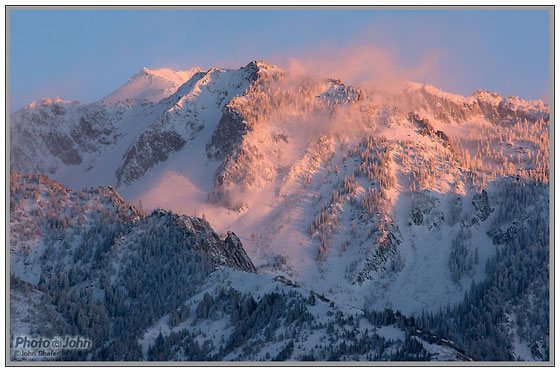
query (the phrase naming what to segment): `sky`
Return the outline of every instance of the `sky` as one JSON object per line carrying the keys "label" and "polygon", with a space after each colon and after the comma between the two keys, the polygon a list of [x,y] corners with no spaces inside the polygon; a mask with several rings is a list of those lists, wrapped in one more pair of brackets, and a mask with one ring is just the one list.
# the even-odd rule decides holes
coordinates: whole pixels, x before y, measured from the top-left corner
{"label": "sky", "polygon": [[[9,56],[10,112],[14,112],[34,100],[47,97],[57,97],[88,102],[100,99],[118,88],[143,67],[185,69],[198,66],[204,69],[212,67],[238,68],[253,60],[263,60],[287,69],[297,61],[308,62],[307,66],[335,60],[331,67],[350,79],[349,83],[359,82],[361,75],[366,80],[370,69],[386,73],[387,66],[381,70],[382,63],[398,66],[398,73],[417,72],[406,77],[422,83],[428,83],[451,93],[469,95],[478,89],[490,90],[505,96],[513,95],[526,99],[542,99],[549,103],[549,15],[547,10],[345,10],[340,8],[327,10],[130,10],[9,10]],[[344,74],[349,65],[357,64],[364,57],[358,74]],[[380,50],[388,58],[377,58]]]}

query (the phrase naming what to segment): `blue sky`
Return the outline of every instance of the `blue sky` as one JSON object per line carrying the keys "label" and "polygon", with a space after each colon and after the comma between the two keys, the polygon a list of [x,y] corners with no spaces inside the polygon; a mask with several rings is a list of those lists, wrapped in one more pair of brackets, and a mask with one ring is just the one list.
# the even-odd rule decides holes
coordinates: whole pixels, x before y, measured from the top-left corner
{"label": "blue sky", "polygon": [[413,66],[435,50],[434,73],[423,77],[425,81],[449,92],[468,95],[479,88],[528,99],[548,99],[549,79],[549,16],[547,10],[450,10],[446,11],[364,10],[325,10],[106,10],[10,10],[10,109],[11,113],[38,98],[59,96],[64,99],[77,99],[84,102],[100,99],[122,85],[142,67],[186,69],[192,67],[239,67],[254,59],[262,59],[281,66],[290,57],[304,58],[316,48],[328,46],[333,52],[351,46],[372,45],[390,50],[402,65]]}

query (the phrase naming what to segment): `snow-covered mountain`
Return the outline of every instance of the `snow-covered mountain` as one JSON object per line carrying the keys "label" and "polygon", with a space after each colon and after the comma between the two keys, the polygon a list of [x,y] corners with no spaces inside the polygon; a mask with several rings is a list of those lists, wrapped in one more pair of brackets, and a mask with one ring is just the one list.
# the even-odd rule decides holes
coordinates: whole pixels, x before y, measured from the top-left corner
{"label": "snow-covered mountain", "polygon": [[[148,213],[126,202],[110,187],[89,188],[79,192],[67,188],[43,175],[22,175],[12,170],[10,178],[10,257],[11,282],[10,297],[12,348],[11,359],[30,360],[19,352],[15,338],[37,335],[45,337],[77,334],[93,343],[86,351],[59,350],[54,359],[86,360],[231,360],[288,359],[294,354],[321,359],[335,355],[348,359],[348,350],[340,348],[331,351],[330,330],[356,329],[351,336],[336,336],[340,343],[349,342],[360,348],[353,351],[362,360],[397,358],[423,360],[429,357],[468,361],[461,348],[424,330],[399,313],[363,312],[334,303],[325,297],[301,288],[284,277],[257,273],[235,233],[229,232],[223,241],[204,220],[159,210]],[[50,360],[36,352],[32,360]],[[186,349],[176,348],[179,343],[189,344]]]}
{"label": "snow-covered mountain", "polygon": [[[101,101],[86,104],[56,99],[37,100],[10,117],[10,166],[19,172],[44,174],[74,189],[111,185],[124,199],[148,209],[163,208],[177,213],[205,217],[219,234],[234,231],[260,275],[283,278],[307,295],[314,292],[347,309],[361,309],[367,313],[389,309],[414,317],[456,305],[456,319],[466,315],[461,307],[471,292],[480,295],[505,269],[501,265],[525,248],[528,241],[536,241],[538,262],[548,262],[548,251],[549,107],[540,101],[527,101],[480,90],[467,97],[447,93],[426,84],[408,83],[387,93],[374,86],[349,86],[334,78],[317,79],[300,76],[258,60],[236,70],[215,68],[205,71],[140,70],[128,83]],[[530,300],[542,276],[522,279],[524,284],[500,303],[509,320],[502,315],[491,322],[503,321],[508,340],[501,353],[489,348],[474,359],[503,358],[545,359],[548,328],[531,333],[517,314],[524,308],[541,318],[544,310]],[[467,336],[440,329],[440,334],[469,346],[466,356],[476,352],[481,346]],[[547,275],[547,266],[537,266],[535,273]],[[244,356],[228,354],[230,360]]]}
{"label": "snow-covered mountain", "polygon": [[[107,266],[122,266],[122,261],[130,260],[137,252],[133,252],[140,236],[145,233],[146,226],[161,226],[190,246],[189,249],[201,251],[204,258],[215,266],[227,266],[255,273],[255,268],[243,249],[242,245],[234,233],[228,232],[227,237],[222,241],[205,220],[197,218],[175,215],[169,212],[157,210],[148,215],[122,199],[111,187],[88,188],[80,192],[71,190],[45,176],[23,176],[12,170],[10,183],[11,191],[11,227],[10,232],[11,272],[33,284],[39,284],[41,276],[51,277],[61,272],[68,272],[72,270],[72,264],[82,270],[92,270],[91,260],[100,255],[106,254],[111,246],[120,250],[115,262]],[[151,235],[152,244],[157,244],[156,235]],[[50,260],[44,261],[43,256],[49,256]]]}

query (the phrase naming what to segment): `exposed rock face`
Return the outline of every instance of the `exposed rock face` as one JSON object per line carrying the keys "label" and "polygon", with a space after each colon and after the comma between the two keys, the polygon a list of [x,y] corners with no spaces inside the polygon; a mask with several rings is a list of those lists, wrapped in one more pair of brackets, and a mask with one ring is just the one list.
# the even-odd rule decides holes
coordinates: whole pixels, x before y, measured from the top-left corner
{"label": "exposed rock face", "polygon": [[481,193],[475,193],[473,197],[472,202],[474,209],[473,214],[468,218],[462,221],[462,225],[465,227],[476,225],[486,220],[494,210],[490,205],[489,199],[486,190],[482,189]]}
{"label": "exposed rock face", "polygon": [[451,224],[454,224],[458,222],[463,208],[463,198],[459,195],[454,195],[451,200],[450,213],[451,211]]}
{"label": "exposed rock face", "polygon": [[250,62],[243,68],[247,73],[247,80],[252,81],[256,81],[259,77],[262,68],[263,69],[268,69],[272,67],[272,65],[270,65],[265,62],[261,61],[254,60]]}
{"label": "exposed rock face", "polygon": [[101,110],[90,110],[86,111],[77,124],[70,129],[70,134],[75,143],[82,149],[88,152],[93,152],[98,150],[103,145],[108,145],[114,143],[119,136],[116,132],[114,127],[111,124],[111,118],[107,111],[102,109],[104,106],[100,106]]}
{"label": "exposed rock face", "polygon": [[415,194],[415,198],[412,205],[410,223],[416,225],[425,225],[430,230],[440,225],[444,220],[444,215],[441,209],[441,203],[438,198],[430,196],[430,192],[428,190],[424,190]]}
{"label": "exposed rock face", "polygon": [[228,254],[230,262],[234,263],[234,264],[237,269],[249,272],[256,272],[256,269],[248,256],[243,248],[242,244],[239,238],[232,232],[228,232],[225,241],[227,245],[227,249],[226,254]]}
{"label": "exposed rock face", "polygon": [[167,160],[170,154],[179,150],[188,142],[180,135],[174,131],[170,130],[166,131],[154,131],[144,132],[138,139],[127,151],[124,156],[124,160],[121,166],[117,170],[115,174],[117,178],[117,185],[127,185],[138,179],[145,174],[145,172],[152,168],[159,163]]}
{"label": "exposed rock face", "polygon": [[228,155],[233,153],[239,146],[244,135],[252,128],[244,117],[238,112],[234,108],[226,107],[218,125],[206,147],[206,152],[209,159],[214,160],[224,160]]}
{"label": "exposed rock face", "polygon": [[508,226],[489,231],[489,234],[492,238],[492,243],[495,245],[499,245],[508,243],[512,241],[518,232],[520,228],[516,220]]}
{"label": "exposed rock face", "polygon": [[433,127],[427,119],[421,119],[416,113],[409,113],[409,118],[419,129],[419,133],[424,136],[429,136],[433,138],[439,138],[443,143],[444,147],[448,148],[452,152],[456,151],[454,147],[448,136],[442,131],[436,130]]}
{"label": "exposed rock face", "polygon": [[421,225],[423,221],[423,216],[422,211],[418,208],[413,208],[411,213],[411,217],[412,221],[415,225]]}
{"label": "exposed rock face", "polygon": [[332,84],[332,88],[325,92],[318,97],[325,99],[334,110],[338,104],[346,104],[353,103],[357,102],[361,100],[365,97],[365,93],[360,89],[353,86],[348,86],[344,84],[341,80],[335,79],[329,79],[328,81]]}
{"label": "exposed rock face", "polygon": [[472,203],[476,211],[476,214],[480,221],[485,221],[489,216],[493,210],[490,205],[487,192],[483,189],[479,194],[474,195]]}
{"label": "exposed rock face", "polygon": [[82,159],[79,153],[74,147],[73,141],[67,136],[62,133],[51,132],[44,137],[45,144],[50,153],[54,156],[58,158],[66,165],[77,165],[81,163]]}
{"label": "exposed rock face", "polygon": [[402,243],[402,237],[399,228],[395,225],[390,217],[386,217],[383,222],[380,229],[376,232],[376,250],[367,257],[353,284],[361,284],[368,280],[373,280],[376,274],[385,269],[385,264],[392,258],[396,257],[398,254],[398,245]]}

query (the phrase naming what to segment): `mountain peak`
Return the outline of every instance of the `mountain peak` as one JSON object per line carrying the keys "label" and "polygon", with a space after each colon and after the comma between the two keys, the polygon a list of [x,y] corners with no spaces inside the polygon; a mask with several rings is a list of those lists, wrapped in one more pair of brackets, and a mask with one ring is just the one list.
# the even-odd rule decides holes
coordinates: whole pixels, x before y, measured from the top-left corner
{"label": "mountain peak", "polygon": [[175,92],[177,88],[186,82],[196,73],[201,71],[199,67],[194,67],[188,70],[176,71],[168,68],[156,69],[151,69],[144,67],[135,74],[129,78],[127,83],[103,99],[104,101],[113,102],[130,99],[139,100],[145,100],[153,102],[157,102],[167,97]]}
{"label": "mountain peak", "polygon": [[262,60],[252,60],[252,61],[247,64],[247,65],[242,68],[246,69],[267,70],[271,70],[279,68],[278,67],[274,65],[268,63]]}
{"label": "mountain peak", "polygon": [[128,79],[129,82],[134,80],[138,78],[146,77],[146,76],[150,75],[151,71],[146,67],[142,67],[139,71]]}

